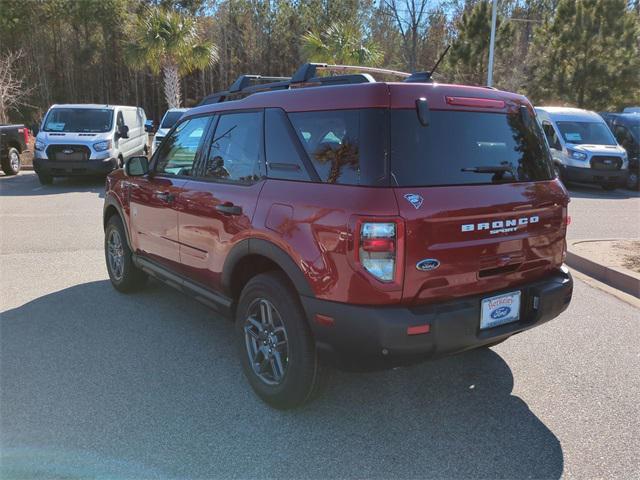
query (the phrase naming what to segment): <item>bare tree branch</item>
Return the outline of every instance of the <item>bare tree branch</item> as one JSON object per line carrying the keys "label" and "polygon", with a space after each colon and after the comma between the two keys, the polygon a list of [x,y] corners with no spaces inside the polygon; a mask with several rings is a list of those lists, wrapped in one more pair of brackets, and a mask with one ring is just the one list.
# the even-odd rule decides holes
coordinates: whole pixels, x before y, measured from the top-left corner
{"label": "bare tree branch", "polygon": [[24,106],[31,106],[26,102],[26,98],[32,93],[34,87],[25,87],[23,78],[17,75],[16,71],[18,62],[24,57],[24,52],[20,50],[13,52],[9,52],[0,58],[0,124],[9,122],[8,116],[10,111],[18,111],[19,107]]}

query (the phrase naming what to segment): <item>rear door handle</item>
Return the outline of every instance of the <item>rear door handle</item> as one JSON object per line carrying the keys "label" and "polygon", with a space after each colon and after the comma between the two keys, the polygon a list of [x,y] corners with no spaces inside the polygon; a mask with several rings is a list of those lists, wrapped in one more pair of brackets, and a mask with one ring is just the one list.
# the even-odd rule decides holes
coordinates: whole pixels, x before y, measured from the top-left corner
{"label": "rear door handle", "polygon": [[226,215],[241,215],[242,213],[242,208],[241,206],[237,206],[230,203],[226,203],[224,204],[220,204],[215,206],[215,209],[220,212]]}
{"label": "rear door handle", "polygon": [[172,193],[168,192],[156,192],[156,197],[168,203],[170,203],[174,201],[175,197]]}

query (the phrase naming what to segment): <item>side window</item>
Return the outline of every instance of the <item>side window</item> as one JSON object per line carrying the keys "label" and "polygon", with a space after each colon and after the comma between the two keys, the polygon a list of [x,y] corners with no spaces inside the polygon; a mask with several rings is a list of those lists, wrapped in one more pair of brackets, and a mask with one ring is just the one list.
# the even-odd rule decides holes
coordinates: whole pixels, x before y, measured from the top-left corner
{"label": "side window", "polygon": [[338,110],[334,111],[293,113],[288,115],[321,180],[326,183],[359,184],[360,165],[359,144],[359,112],[355,110]]}
{"label": "side window", "polygon": [[118,111],[117,118],[116,123],[117,121],[117,129],[119,130],[121,126],[125,125],[125,123],[123,117],[122,111]]}
{"label": "side window", "polygon": [[629,130],[625,127],[621,125],[615,125],[613,132],[619,144],[624,148],[630,153],[633,149],[633,138]]}
{"label": "side window", "polygon": [[158,152],[155,171],[166,175],[189,176],[192,174],[192,168],[200,145],[207,128],[207,125],[211,117],[198,117],[185,121],[178,125],[171,135],[162,145],[162,150]]}
{"label": "side window", "polygon": [[555,131],[552,125],[548,122],[543,122],[543,129],[548,142],[550,147],[557,150],[561,150],[561,146],[559,140]]}
{"label": "side window", "polygon": [[201,177],[215,180],[242,183],[252,183],[263,177],[262,130],[262,112],[242,112],[225,114],[220,116],[205,163]]}
{"label": "side window", "polygon": [[265,139],[267,174],[269,178],[288,180],[305,181],[311,180],[301,155],[304,155],[304,151],[301,151],[299,141],[284,111],[278,108],[270,108],[265,110]]}

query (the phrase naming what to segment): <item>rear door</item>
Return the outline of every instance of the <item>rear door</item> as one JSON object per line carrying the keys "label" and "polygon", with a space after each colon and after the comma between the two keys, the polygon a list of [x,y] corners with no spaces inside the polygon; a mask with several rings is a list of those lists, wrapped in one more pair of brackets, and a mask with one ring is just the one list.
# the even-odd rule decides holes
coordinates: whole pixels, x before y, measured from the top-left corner
{"label": "rear door", "polygon": [[563,187],[554,180],[549,156],[541,132],[530,111],[516,108],[510,113],[502,112],[441,110],[431,112],[428,126],[421,125],[415,110],[391,110],[391,168],[400,214],[405,220],[406,236],[405,275],[403,298],[410,303],[425,303],[504,289],[541,276],[562,263],[565,229],[562,216],[566,211],[567,198]]}
{"label": "rear door", "polygon": [[202,155],[202,161],[180,196],[180,212],[178,216],[181,270],[184,275],[209,288],[219,289],[223,265],[229,251],[251,228],[251,223],[265,174],[263,144],[263,111],[259,110],[224,114],[219,116],[215,130]]}

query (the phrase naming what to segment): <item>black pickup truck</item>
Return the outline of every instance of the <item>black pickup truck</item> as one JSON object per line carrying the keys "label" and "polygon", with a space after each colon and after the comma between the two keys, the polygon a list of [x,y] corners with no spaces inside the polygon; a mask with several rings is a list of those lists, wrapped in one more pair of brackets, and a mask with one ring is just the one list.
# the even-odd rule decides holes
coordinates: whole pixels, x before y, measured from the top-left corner
{"label": "black pickup truck", "polygon": [[19,172],[21,165],[21,160],[20,155],[26,150],[29,136],[29,132],[28,128],[20,124],[15,125],[0,125],[0,166],[6,175],[15,175]]}

